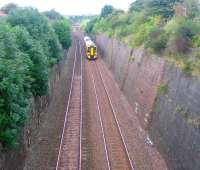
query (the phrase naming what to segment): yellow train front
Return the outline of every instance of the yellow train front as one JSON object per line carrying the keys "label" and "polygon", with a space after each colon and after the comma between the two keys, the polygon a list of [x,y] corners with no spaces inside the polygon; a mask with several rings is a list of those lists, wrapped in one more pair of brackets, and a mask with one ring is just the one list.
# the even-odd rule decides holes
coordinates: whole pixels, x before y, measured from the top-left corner
{"label": "yellow train front", "polygon": [[98,59],[97,58],[97,48],[95,44],[89,37],[85,37],[84,39],[86,48],[86,55],[87,59],[92,60]]}

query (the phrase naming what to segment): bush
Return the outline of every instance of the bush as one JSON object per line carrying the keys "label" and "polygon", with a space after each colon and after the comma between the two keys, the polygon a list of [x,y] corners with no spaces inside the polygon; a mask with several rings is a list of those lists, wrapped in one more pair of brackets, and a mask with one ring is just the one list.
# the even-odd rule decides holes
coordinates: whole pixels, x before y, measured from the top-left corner
{"label": "bush", "polygon": [[133,32],[132,30],[133,41],[132,45],[135,47],[139,46],[143,44],[147,38],[147,35],[148,37],[150,31],[154,28],[155,25],[157,25],[157,21],[159,20],[159,17],[150,17],[148,18],[143,15],[140,15],[136,17],[135,21],[132,26]]}
{"label": "bush", "polygon": [[176,23],[167,25],[166,30],[170,36],[170,38],[168,44],[168,50],[169,52],[174,54],[177,53],[187,53],[192,46],[192,40],[194,39],[195,35],[199,33],[199,26],[191,20],[185,19],[180,19],[176,21],[178,22]]}
{"label": "bush", "polygon": [[184,63],[183,70],[186,74],[190,75],[192,72],[192,62],[190,61],[185,61]]}
{"label": "bush", "polygon": [[162,95],[166,94],[169,90],[168,84],[160,84],[157,89],[157,91],[158,95]]}
{"label": "bush", "polygon": [[145,42],[145,47],[148,48],[153,49],[154,52],[160,52],[164,50],[166,48],[168,37],[164,30],[160,28],[156,27],[155,27],[151,29],[148,36],[146,41]]}
{"label": "bush", "polygon": [[168,42],[167,49],[167,51],[171,54],[181,53],[183,54],[189,52],[190,49],[192,45],[191,40],[185,37],[177,36],[171,36]]}
{"label": "bush", "polygon": [[195,35],[194,39],[193,37],[193,42],[196,47],[200,47],[200,34],[196,34],[198,35]]}
{"label": "bush", "polygon": [[200,33],[200,29],[199,31],[200,28],[196,23],[191,20],[187,20],[189,19],[185,20],[184,20],[175,31],[175,34],[178,36],[186,37],[190,39],[192,39],[196,34]]}

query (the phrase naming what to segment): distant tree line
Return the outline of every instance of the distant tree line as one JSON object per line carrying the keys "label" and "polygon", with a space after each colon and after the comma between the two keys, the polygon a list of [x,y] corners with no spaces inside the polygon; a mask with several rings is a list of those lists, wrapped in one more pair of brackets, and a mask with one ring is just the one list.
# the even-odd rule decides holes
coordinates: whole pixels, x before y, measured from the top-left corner
{"label": "distant tree line", "polygon": [[43,14],[32,8],[22,8],[13,4],[9,4],[1,9],[9,15],[7,17],[0,19],[0,144],[5,148],[13,148],[17,147],[19,134],[21,129],[24,125],[30,110],[30,99],[33,97],[46,95],[48,91],[48,87],[49,71],[53,65],[57,63],[63,56],[63,49],[67,49],[71,46],[70,27],[70,23],[58,13],[54,11],[50,11]]}
{"label": "distant tree line", "polygon": [[76,15],[72,16],[69,16],[69,20],[73,23],[71,24],[79,24],[84,20],[90,20],[94,18],[94,15]]}

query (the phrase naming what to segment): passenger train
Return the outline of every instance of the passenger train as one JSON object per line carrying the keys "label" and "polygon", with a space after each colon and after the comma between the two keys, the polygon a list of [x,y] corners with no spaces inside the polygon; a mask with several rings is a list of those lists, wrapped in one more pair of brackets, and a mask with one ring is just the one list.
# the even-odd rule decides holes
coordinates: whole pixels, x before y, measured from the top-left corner
{"label": "passenger train", "polygon": [[97,48],[95,44],[91,39],[90,37],[86,36],[85,38],[84,36],[84,40],[86,49],[86,55],[87,59],[92,60],[98,59],[97,58]]}

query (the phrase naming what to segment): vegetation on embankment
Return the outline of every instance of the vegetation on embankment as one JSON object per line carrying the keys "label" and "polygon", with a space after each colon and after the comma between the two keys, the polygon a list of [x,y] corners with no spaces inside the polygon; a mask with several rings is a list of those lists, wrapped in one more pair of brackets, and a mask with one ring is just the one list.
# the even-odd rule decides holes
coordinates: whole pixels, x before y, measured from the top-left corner
{"label": "vegetation on embankment", "polygon": [[135,0],[131,5],[128,12],[123,12],[125,11],[114,9],[111,5],[106,5],[102,10],[101,15],[91,20],[85,27],[85,31],[92,34],[103,33],[110,37],[114,37],[121,40],[128,45],[133,48],[142,47],[153,53],[161,54],[162,56],[166,56],[167,60],[180,67],[187,73],[195,75],[200,77],[200,14],[199,1],[197,0]]}
{"label": "vegetation on embankment", "polygon": [[46,95],[48,91],[48,81],[50,68],[60,60],[64,56],[63,48],[68,49],[71,43],[70,30],[70,26],[67,20],[66,20],[59,14],[54,11],[47,12],[42,14],[35,9],[29,8],[22,8],[12,4],[9,4],[1,9],[8,15],[5,17],[0,19],[0,145],[4,148],[15,148],[18,144],[18,138],[22,127],[23,127],[28,115],[30,104],[30,99],[33,97]]}

